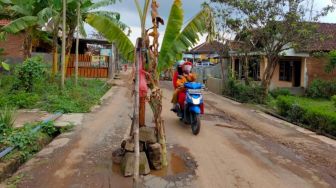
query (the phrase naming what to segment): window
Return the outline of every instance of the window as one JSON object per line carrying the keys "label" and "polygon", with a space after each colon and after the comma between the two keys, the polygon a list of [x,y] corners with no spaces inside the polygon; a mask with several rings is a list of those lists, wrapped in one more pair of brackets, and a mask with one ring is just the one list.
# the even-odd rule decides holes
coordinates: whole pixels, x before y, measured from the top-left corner
{"label": "window", "polygon": [[279,80],[282,81],[288,81],[288,82],[292,81],[292,66],[293,68],[292,64],[294,64],[290,61],[280,61],[279,72]]}
{"label": "window", "polygon": [[252,58],[249,62],[249,76],[251,79],[252,77],[254,81],[259,81],[260,79],[260,60],[257,58]]}

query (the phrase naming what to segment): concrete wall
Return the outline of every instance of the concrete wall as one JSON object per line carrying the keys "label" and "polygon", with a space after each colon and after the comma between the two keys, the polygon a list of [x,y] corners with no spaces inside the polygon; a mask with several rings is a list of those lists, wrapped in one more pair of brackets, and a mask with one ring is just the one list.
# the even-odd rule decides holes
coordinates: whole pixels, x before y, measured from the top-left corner
{"label": "concrete wall", "polygon": [[207,81],[206,88],[207,86],[208,90],[214,93],[221,95],[223,94],[224,84],[223,85],[223,80],[221,79],[210,77],[209,77]]}
{"label": "concrete wall", "polygon": [[[53,55],[50,53],[40,53],[34,52],[33,51],[32,56],[41,56],[44,60],[46,62],[50,64],[52,63],[53,59]],[[61,58],[59,53],[59,59],[58,57],[59,61]]]}

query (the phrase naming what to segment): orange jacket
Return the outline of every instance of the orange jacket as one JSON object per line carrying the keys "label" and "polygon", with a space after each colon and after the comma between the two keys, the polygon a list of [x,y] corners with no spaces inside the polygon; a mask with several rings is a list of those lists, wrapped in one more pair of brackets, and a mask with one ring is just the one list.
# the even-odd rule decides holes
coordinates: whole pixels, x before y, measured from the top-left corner
{"label": "orange jacket", "polygon": [[186,82],[192,82],[196,81],[196,75],[192,73],[191,73],[187,75],[185,74],[179,78],[177,79],[176,83],[177,87],[183,87]]}

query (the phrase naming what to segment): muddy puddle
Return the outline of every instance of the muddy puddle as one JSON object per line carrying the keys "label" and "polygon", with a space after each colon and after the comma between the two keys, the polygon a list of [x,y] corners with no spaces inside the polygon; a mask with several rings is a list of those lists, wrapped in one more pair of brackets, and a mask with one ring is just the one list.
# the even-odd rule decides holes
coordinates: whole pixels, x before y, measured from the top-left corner
{"label": "muddy puddle", "polygon": [[[168,167],[166,167],[160,170],[151,170],[150,175],[162,178],[168,181],[178,181],[184,179],[191,179],[195,177],[197,167],[197,163],[194,158],[189,152],[187,148],[182,147],[178,145],[168,145],[167,148],[168,149],[167,153]],[[112,169],[113,173],[122,176],[120,168],[120,165],[113,164]]]}
{"label": "muddy puddle", "polygon": [[185,178],[189,176],[193,176],[195,175],[195,171],[197,167],[197,163],[191,155],[188,150],[189,149],[176,145],[171,145],[169,146],[168,147],[168,153],[167,158],[169,166],[167,167],[157,171],[153,171],[152,170],[151,175],[155,176],[160,177],[167,180],[172,181],[176,179],[181,179]]}

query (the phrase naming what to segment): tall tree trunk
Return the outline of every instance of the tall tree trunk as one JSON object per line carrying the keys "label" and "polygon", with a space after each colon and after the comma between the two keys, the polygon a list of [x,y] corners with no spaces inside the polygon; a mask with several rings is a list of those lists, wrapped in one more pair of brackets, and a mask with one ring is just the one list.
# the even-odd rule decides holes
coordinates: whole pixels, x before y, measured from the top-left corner
{"label": "tall tree trunk", "polygon": [[81,4],[79,0],[77,3],[77,31],[76,35],[77,33],[76,40],[76,52],[75,69],[75,86],[79,85],[78,84],[78,62],[79,56],[78,58],[79,54],[78,55],[79,47],[79,34],[80,28],[79,30],[80,22],[80,6]]}
{"label": "tall tree trunk", "polygon": [[267,97],[268,95],[269,89],[274,72],[279,60],[279,58],[275,56],[268,56],[267,59],[268,62],[267,63],[266,69],[263,76],[262,81],[262,86],[264,89],[264,97]]}
{"label": "tall tree trunk", "polygon": [[52,78],[53,80],[55,76],[58,72],[58,37],[59,27],[60,19],[58,18],[56,18],[56,20],[53,26],[53,33],[52,50],[53,55],[52,70]]}

